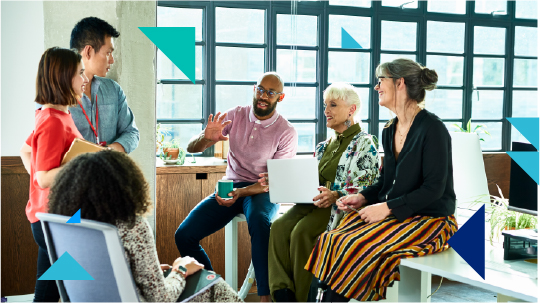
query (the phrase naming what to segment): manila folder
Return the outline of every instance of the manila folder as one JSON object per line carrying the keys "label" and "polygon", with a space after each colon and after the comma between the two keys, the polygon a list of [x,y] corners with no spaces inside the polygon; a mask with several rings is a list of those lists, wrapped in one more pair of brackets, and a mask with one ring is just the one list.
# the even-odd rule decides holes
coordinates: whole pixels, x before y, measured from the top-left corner
{"label": "manila folder", "polygon": [[72,159],[81,154],[86,153],[93,152],[97,152],[105,149],[105,147],[96,144],[77,138],[75,138],[72,143],[69,149],[64,156],[63,161],[62,159],[61,165],[63,165],[68,162]]}

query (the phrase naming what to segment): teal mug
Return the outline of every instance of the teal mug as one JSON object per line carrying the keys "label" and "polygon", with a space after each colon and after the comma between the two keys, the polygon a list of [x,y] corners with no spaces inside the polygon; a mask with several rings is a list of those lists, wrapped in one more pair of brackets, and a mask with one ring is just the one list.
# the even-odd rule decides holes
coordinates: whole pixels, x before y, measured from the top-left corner
{"label": "teal mug", "polygon": [[232,197],[228,196],[229,193],[233,191],[233,181],[231,180],[220,180],[219,179],[217,188],[218,196],[223,199],[232,199]]}

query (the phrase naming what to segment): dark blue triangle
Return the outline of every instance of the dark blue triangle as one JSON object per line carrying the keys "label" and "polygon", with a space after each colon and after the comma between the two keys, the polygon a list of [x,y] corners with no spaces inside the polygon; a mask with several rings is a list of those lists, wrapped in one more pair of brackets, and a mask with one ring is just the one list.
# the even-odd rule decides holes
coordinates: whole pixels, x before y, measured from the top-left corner
{"label": "dark blue triangle", "polygon": [[65,223],[81,223],[81,209],[80,209]]}
{"label": "dark blue triangle", "polygon": [[481,276],[485,281],[485,205],[482,206],[448,241],[449,245]]}
{"label": "dark blue triangle", "polygon": [[362,47],[347,31],[343,28],[341,28],[341,48],[361,49],[362,49]]}

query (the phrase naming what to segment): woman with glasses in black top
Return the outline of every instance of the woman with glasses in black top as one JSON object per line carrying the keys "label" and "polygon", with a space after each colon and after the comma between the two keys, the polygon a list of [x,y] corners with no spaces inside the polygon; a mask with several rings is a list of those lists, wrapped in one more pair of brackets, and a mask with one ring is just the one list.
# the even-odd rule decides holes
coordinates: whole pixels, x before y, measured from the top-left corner
{"label": "woman with glasses in black top", "polygon": [[453,185],[451,139],[446,127],[437,116],[423,108],[426,90],[434,90],[438,78],[437,73],[409,59],[397,59],[378,66],[376,72],[378,82],[375,88],[379,95],[379,104],[391,110],[397,116],[386,124],[382,134],[382,144],[384,148],[383,168],[377,182],[354,195],[348,195],[337,201],[339,209],[349,212],[334,231],[322,233],[305,268],[328,286],[323,301],[374,300],[385,299],[387,286],[392,286],[394,281],[399,279],[400,258],[416,257],[447,250],[447,241],[457,230],[457,224],[453,214],[455,210],[455,196]]}

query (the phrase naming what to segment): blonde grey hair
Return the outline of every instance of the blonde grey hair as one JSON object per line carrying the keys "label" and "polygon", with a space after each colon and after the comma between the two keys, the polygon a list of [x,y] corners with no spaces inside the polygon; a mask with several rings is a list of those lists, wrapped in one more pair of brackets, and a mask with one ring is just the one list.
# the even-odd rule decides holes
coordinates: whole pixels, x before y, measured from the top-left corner
{"label": "blonde grey hair", "polygon": [[284,89],[284,82],[281,77],[277,72],[273,71],[270,71],[265,73],[258,79],[257,84],[258,85],[259,85],[263,78],[267,76],[271,75],[277,78],[280,83]]}
{"label": "blonde grey hair", "polygon": [[361,106],[361,101],[359,96],[355,88],[351,85],[347,83],[341,82],[333,83],[324,90],[323,97],[325,99],[334,99],[343,100],[350,105],[356,105],[356,109],[353,114],[353,118],[360,112]]}

